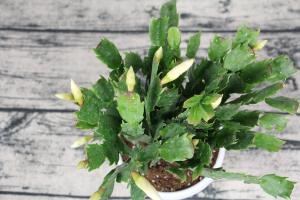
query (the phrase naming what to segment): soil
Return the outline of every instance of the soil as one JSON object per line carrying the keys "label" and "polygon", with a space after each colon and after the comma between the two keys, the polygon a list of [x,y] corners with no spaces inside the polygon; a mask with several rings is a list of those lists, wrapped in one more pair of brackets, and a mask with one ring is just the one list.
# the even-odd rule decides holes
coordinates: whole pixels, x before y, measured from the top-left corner
{"label": "soil", "polygon": [[[158,191],[163,192],[171,192],[181,190],[191,186],[197,183],[204,178],[200,176],[196,180],[192,181],[192,171],[188,170],[186,172],[187,177],[187,181],[183,182],[178,178],[174,175],[166,171],[165,169],[169,167],[174,167],[174,164],[161,160],[154,166],[150,168],[149,169],[146,175],[146,177]],[[218,155],[218,151],[214,151],[213,154],[212,162],[211,163],[211,168],[215,163]]]}

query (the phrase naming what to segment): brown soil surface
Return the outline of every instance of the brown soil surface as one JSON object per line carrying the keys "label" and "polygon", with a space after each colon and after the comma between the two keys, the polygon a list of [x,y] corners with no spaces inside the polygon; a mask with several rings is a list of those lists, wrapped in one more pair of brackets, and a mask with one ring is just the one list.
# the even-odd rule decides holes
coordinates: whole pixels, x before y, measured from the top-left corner
{"label": "brown soil surface", "polygon": [[[146,177],[158,191],[165,192],[171,192],[183,189],[195,184],[199,182],[203,177],[199,176],[196,180],[192,181],[192,171],[188,170],[186,172],[187,177],[187,181],[183,182],[178,178],[174,175],[166,171],[165,169],[169,167],[176,167],[176,165],[169,163],[165,161],[161,160],[154,166],[150,168],[149,169],[146,175]],[[219,151],[214,151],[212,160],[211,165],[212,167],[215,163],[217,158],[218,152]]]}

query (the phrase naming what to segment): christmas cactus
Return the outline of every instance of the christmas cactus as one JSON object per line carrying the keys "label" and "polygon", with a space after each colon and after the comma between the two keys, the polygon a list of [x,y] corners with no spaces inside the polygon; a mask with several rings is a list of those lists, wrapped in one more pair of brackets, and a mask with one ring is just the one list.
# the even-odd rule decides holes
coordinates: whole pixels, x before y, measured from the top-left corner
{"label": "christmas cactus", "polygon": [[257,184],[267,193],[275,197],[290,198],[295,183],[283,177],[272,174],[254,176],[243,173],[228,172],[222,168],[216,169],[211,168],[215,151],[223,147],[229,150],[244,150],[250,148],[257,148],[274,153],[280,150],[285,142],[266,132],[273,129],[283,131],[287,123],[286,116],[254,109],[254,105],[262,102],[271,107],[286,113],[295,114],[298,108],[298,102],[290,98],[276,95],[284,86],[284,81],[296,71],[289,57],[281,55],[274,58],[256,60],[257,55],[267,42],[263,40],[258,40],[259,31],[245,26],[240,27],[233,38],[224,38],[217,35],[212,38],[208,50],[208,58],[195,59],[200,43],[201,32],[195,33],[188,41],[186,51],[181,53],[181,33],[178,27],[179,17],[174,0],[161,6],[159,18],[152,19],[149,29],[151,44],[147,55],[143,57],[133,52],[126,53],[122,57],[115,45],[107,39],[102,39],[93,52],[111,70],[108,78],[102,77],[89,88],[81,88],[71,80],[71,93],[62,93],[55,95],[59,98],[69,100],[78,105],[76,128],[94,133],[85,136],[74,143],[73,148],[84,146],[86,158],[78,164],[78,168],[83,168],[91,171],[99,168],[106,160],[114,168],[107,174],[98,190],[91,196],[90,200],[107,199],[112,195],[115,182],[124,182],[128,184],[132,199],[137,200],[144,199],[146,195],[153,199],[160,199],[158,192],[147,176],[149,169],[161,162],[169,163],[165,168],[166,172],[174,175],[183,182],[187,180],[188,173],[194,181],[201,177],[216,179],[240,180],[248,184]]}

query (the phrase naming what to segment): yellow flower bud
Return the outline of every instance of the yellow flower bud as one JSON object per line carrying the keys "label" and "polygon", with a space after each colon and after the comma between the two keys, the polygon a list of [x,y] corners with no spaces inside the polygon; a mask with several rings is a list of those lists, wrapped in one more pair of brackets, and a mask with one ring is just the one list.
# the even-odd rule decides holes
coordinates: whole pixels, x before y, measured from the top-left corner
{"label": "yellow flower bud", "polygon": [[65,100],[74,101],[74,96],[70,93],[59,93],[55,94],[56,97],[60,99]]}
{"label": "yellow flower bud", "polygon": [[199,139],[193,139],[192,142],[194,147],[196,147],[199,142]]}
{"label": "yellow flower bud", "polygon": [[254,45],[253,50],[255,51],[259,51],[260,50],[266,45],[267,41],[268,40],[261,40],[263,41],[259,41]]}
{"label": "yellow flower bud", "polygon": [[155,53],[154,56],[154,58],[153,58],[155,62],[159,63],[163,56],[163,50],[161,46]]}
{"label": "yellow flower bud", "polygon": [[220,95],[216,100],[211,103],[211,105],[214,109],[218,107],[220,104],[222,100],[223,95]]}
{"label": "yellow flower bud", "polygon": [[168,72],[165,76],[161,81],[161,85],[163,85],[170,82],[175,80],[176,79],[185,72],[193,65],[194,61],[194,59],[189,59],[176,66]]}
{"label": "yellow flower bud", "polygon": [[105,189],[101,187],[100,187],[97,191],[93,193],[91,197],[90,196],[89,200],[100,200],[103,193]]}
{"label": "yellow flower bud", "polygon": [[83,96],[81,92],[80,88],[71,78],[71,91],[73,95],[76,102],[81,106],[83,103]]}
{"label": "yellow flower bud", "polygon": [[80,161],[77,165],[77,169],[87,169],[88,165],[88,161],[87,160],[84,160]]}
{"label": "yellow flower bud", "polygon": [[71,146],[71,148],[77,148],[83,145],[84,145],[93,139],[93,136],[89,135],[90,136],[85,136],[80,138],[74,142]]}
{"label": "yellow flower bud", "polygon": [[135,79],[135,74],[133,69],[132,66],[131,66],[128,71],[126,75],[126,84],[129,92],[133,92],[136,82]]}
{"label": "yellow flower bud", "polygon": [[144,191],[147,196],[154,200],[161,200],[161,199],[158,193],[154,187],[152,185],[146,178],[142,176],[138,173],[136,172],[132,172],[131,175],[134,181],[137,186],[138,187],[143,191]]}

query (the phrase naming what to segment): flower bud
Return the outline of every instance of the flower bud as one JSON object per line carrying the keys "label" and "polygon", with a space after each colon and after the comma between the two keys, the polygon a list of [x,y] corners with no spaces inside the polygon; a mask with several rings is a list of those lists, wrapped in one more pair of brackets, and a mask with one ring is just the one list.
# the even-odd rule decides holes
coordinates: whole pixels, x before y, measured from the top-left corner
{"label": "flower bud", "polygon": [[58,93],[54,95],[56,96],[56,97],[60,99],[65,100],[73,101],[74,100],[74,96],[70,93]]}
{"label": "flower bud", "polygon": [[161,81],[161,85],[163,85],[170,82],[175,80],[176,79],[185,72],[193,65],[194,61],[194,59],[189,59],[176,66],[168,72],[165,76]]}
{"label": "flower bud", "polygon": [[129,92],[133,92],[136,82],[135,79],[135,74],[133,70],[132,66],[131,66],[128,71],[126,75],[126,84]]}
{"label": "flower bud", "polygon": [[88,161],[87,160],[84,160],[80,161],[77,165],[77,169],[87,169],[88,167]]}
{"label": "flower bud", "polygon": [[135,172],[131,172],[131,175],[134,181],[137,186],[138,187],[148,196],[152,199],[155,200],[161,200],[161,199],[157,191],[156,190],[148,180],[144,177],[139,174],[140,173]]}
{"label": "flower bud", "polygon": [[199,142],[199,139],[193,139],[192,142],[194,147],[196,147]]}
{"label": "flower bud", "polygon": [[155,53],[154,56],[153,60],[158,63],[159,63],[163,56],[163,50],[161,46]]}
{"label": "flower bud", "polygon": [[97,191],[93,193],[91,197],[90,196],[89,200],[100,200],[103,193],[105,189],[101,187],[100,187]]}
{"label": "flower bud", "polygon": [[71,79],[71,91],[73,95],[76,102],[81,106],[83,103],[83,95],[82,95],[80,87]]}
{"label": "flower bud", "polygon": [[223,95],[220,95],[217,99],[212,102],[211,105],[213,108],[213,109],[217,108],[220,104],[222,100]]}
{"label": "flower bud", "polygon": [[266,45],[267,41],[268,40],[261,40],[263,41],[259,41],[254,45],[253,50],[255,51],[259,51],[260,50]]}
{"label": "flower bud", "polygon": [[84,145],[93,139],[93,136],[89,135],[90,136],[85,136],[80,138],[74,142],[71,146],[71,148],[77,148],[83,145]]}

